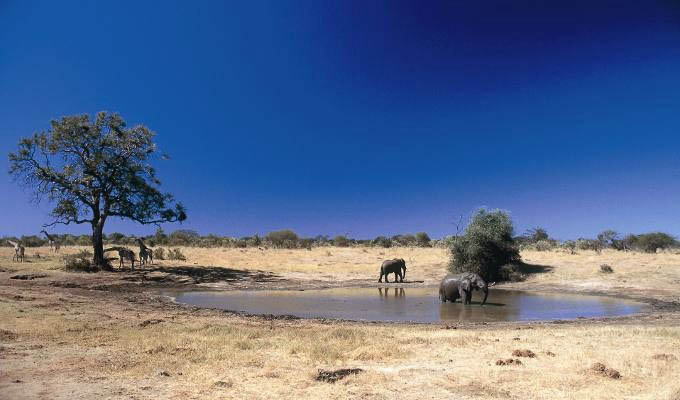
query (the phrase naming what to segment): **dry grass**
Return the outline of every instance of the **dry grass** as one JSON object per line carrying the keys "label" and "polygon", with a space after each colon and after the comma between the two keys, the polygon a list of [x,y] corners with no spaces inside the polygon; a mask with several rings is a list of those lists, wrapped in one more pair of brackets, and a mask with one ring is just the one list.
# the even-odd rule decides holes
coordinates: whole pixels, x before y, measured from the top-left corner
{"label": "dry grass", "polygon": [[[46,285],[43,280],[75,279],[104,280],[107,274],[73,274],[54,269],[57,258],[33,257],[35,249],[26,249],[31,263],[19,264],[0,260],[0,268],[26,273],[48,273],[50,278],[20,282],[8,279],[13,273],[0,273],[0,393],[13,398],[106,397],[169,398],[420,398],[497,398],[674,399],[680,391],[677,378],[680,374],[680,329],[677,318],[667,314],[650,324],[650,318],[622,323],[503,325],[453,330],[434,325],[395,325],[273,320],[235,316],[214,311],[193,311],[159,304],[147,295],[68,289]],[[273,272],[286,279],[375,281],[380,259],[398,257],[407,259],[409,279],[435,283],[443,273],[447,252],[439,249],[361,249],[341,248],[302,250],[183,249],[187,262],[161,262],[165,266],[216,266]],[[612,293],[649,293],[651,297],[677,300],[680,277],[680,256],[675,254],[593,253],[526,252],[521,255],[529,263],[550,266],[551,271],[535,275],[517,286],[563,287],[572,290],[599,290]],[[332,384],[314,381],[318,369],[361,368],[365,371]],[[511,357],[514,349],[531,350],[537,357],[521,359],[523,365],[497,366],[494,361]],[[597,361],[620,372],[620,380],[594,374],[589,368]],[[613,265],[614,274],[599,273],[599,264]],[[11,259],[10,248],[0,249],[1,260]],[[660,353],[677,357],[656,357]]]}

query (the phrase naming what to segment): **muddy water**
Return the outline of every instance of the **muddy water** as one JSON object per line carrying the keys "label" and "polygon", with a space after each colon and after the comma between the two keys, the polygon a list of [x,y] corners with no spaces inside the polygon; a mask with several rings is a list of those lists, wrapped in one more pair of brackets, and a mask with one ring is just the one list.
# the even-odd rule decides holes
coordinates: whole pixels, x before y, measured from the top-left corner
{"label": "muddy water", "polygon": [[491,289],[486,305],[480,308],[481,292],[475,292],[472,306],[459,303],[441,303],[438,299],[437,288],[377,288],[345,288],[301,291],[239,291],[217,292],[213,291],[167,292],[163,294],[174,298],[178,302],[201,307],[225,309],[257,314],[293,315],[305,318],[329,318],[353,320],[430,322],[463,320],[468,321],[517,321],[586,318],[624,315],[638,312],[645,306],[640,303],[608,297],[566,294],[535,293],[497,289]]}

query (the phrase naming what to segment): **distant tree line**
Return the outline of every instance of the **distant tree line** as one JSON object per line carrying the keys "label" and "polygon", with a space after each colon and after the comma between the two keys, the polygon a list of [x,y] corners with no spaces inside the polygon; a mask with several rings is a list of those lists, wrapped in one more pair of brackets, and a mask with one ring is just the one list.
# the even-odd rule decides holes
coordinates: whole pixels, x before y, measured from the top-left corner
{"label": "distant tree line", "polygon": [[[426,232],[400,234],[389,237],[379,236],[374,239],[354,239],[341,234],[333,237],[325,235],[319,235],[310,238],[300,237],[294,231],[287,229],[270,232],[263,236],[257,234],[238,238],[212,234],[202,235],[193,230],[184,229],[176,230],[167,235],[160,227],[152,236],[141,236],[150,247],[161,246],[186,246],[212,248],[216,247],[239,248],[259,247],[293,249],[327,246],[346,247],[355,247],[360,246],[389,248],[390,247],[430,247],[437,244],[437,240],[431,240]],[[52,234],[62,246],[90,246],[92,242],[92,235]],[[108,234],[103,234],[103,241],[108,245],[118,245],[137,246],[136,240],[139,236],[116,232]],[[20,241],[25,247],[37,247],[49,245],[47,239],[37,235],[16,237],[10,236],[0,238],[2,245],[9,245],[6,240]]]}
{"label": "distant tree line", "polygon": [[598,234],[596,238],[580,238],[573,240],[558,241],[549,237],[545,229],[538,227],[528,230],[524,235],[514,238],[521,250],[528,250],[547,251],[555,249],[563,249],[573,253],[579,250],[591,250],[599,252],[605,249],[610,249],[622,251],[634,251],[652,253],[662,250],[680,248],[680,243],[676,238],[669,234],[661,232],[655,232],[639,234],[633,234],[621,235],[617,232],[613,230],[605,230]]}
{"label": "distant tree line", "polygon": [[[325,246],[346,247],[431,247],[450,248],[457,236],[447,236],[441,239],[432,239],[424,232],[399,234],[391,236],[378,236],[373,239],[358,239],[340,235],[332,237],[325,235],[318,235],[314,237],[301,237],[289,229],[274,231],[262,236],[257,235],[240,237],[221,236],[213,234],[201,235],[194,230],[180,229],[167,234],[160,228],[151,236],[142,236],[149,247],[162,246],[183,246],[212,248],[216,247],[239,248],[259,247],[293,249],[300,249]],[[583,238],[561,241],[551,238],[545,229],[536,227],[519,236],[512,236],[513,244],[520,250],[530,250],[545,251],[560,249],[575,252],[582,250],[600,251],[604,249],[625,250],[644,252],[655,252],[659,249],[680,248],[680,242],[667,233],[657,232],[641,234],[630,234],[623,236],[612,230],[605,230],[594,238]],[[48,240],[41,235],[30,235],[20,237],[10,236],[0,237],[1,246],[9,246],[6,240],[20,241],[26,247],[48,246]],[[52,234],[62,246],[91,246],[92,235]],[[116,245],[137,246],[136,240],[139,236],[115,232],[102,235],[106,245]]]}

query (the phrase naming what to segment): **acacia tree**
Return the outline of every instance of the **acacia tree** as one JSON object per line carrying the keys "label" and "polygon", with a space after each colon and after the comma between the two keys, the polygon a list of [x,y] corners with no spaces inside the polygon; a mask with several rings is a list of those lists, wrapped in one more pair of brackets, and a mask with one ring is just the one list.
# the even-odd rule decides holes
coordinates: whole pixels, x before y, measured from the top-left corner
{"label": "acacia tree", "polygon": [[172,195],[159,192],[160,181],[156,177],[155,170],[149,163],[156,152],[156,147],[152,140],[155,134],[142,124],[128,129],[124,120],[116,113],[99,112],[93,122],[88,115],[67,116],[51,122],[49,131],[37,133],[20,141],[18,151],[9,154],[10,173],[18,182],[34,191],[37,202],[46,199],[55,205],[51,213],[53,220],[44,227],[59,224],[90,224],[92,228],[93,264],[102,267],[106,267],[103,250],[103,230],[106,220],[110,217],[129,219],[142,224],[154,224],[186,220],[186,212],[181,203],[176,203]]}

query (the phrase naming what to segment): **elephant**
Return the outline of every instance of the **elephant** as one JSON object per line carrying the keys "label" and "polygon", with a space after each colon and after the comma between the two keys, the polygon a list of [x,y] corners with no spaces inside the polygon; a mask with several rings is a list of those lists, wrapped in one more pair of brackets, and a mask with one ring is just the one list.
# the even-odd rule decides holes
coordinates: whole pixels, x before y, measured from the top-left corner
{"label": "elephant", "polygon": [[495,281],[489,284],[482,279],[478,274],[470,272],[460,274],[448,274],[441,280],[439,290],[439,297],[442,302],[450,301],[453,302],[460,297],[464,304],[471,304],[471,295],[473,290],[482,290],[484,293],[484,298],[480,305],[484,305],[488,297],[488,287],[495,285]]}
{"label": "elephant", "polygon": [[380,276],[378,282],[382,282],[383,275],[385,278],[385,282],[389,284],[388,274],[393,273],[395,274],[395,282],[402,282],[405,277],[406,273],[406,265],[404,259],[394,259],[390,260],[387,260],[383,262],[380,268]]}

